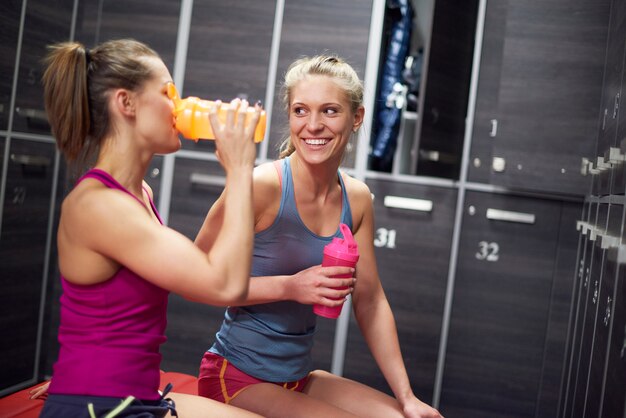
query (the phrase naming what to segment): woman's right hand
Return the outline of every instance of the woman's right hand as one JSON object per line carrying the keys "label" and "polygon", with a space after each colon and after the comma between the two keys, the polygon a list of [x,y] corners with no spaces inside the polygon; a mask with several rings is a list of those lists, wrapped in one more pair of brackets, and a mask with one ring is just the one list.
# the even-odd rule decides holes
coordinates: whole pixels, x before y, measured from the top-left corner
{"label": "woman's right hand", "polygon": [[[352,293],[353,288],[356,281],[355,277],[345,278],[334,278],[333,276],[353,274],[355,269],[348,267],[337,266],[329,267],[323,267],[320,265],[316,265],[295,274],[287,279],[285,286],[286,299],[296,301],[303,304],[319,304],[330,307],[338,306],[342,304],[347,296]],[[337,289],[341,287],[345,289]]]}
{"label": "woman's right hand", "polygon": [[[223,124],[218,117],[218,112],[221,102],[217,101],[209,111],[209,117],[215,137],[216,145],[217,149],[216,154],[221,164],[228,173],[230,169],[244,168],[252,169],[254,165],[256,153],[256,147],[253,139],[254,133],[260,117],[261,109],[260,105],[255,105],[253,112],[249,112],[249,105],[246,100],[234,99],[227,106],[227,115],[226,120]],[[246,125],[245,121],[248,114],[250,119],[248,124]]]}

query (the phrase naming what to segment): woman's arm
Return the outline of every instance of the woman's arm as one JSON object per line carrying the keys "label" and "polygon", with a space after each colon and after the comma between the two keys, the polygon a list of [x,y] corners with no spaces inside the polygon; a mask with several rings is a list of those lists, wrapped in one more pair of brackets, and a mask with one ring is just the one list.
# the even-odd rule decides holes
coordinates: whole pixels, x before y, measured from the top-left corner
{"label": "woman's arm", "polygon": [[[203,252],[182,234],[156,223],[147,209],[131,197],[116,190],[109,189],[94,181],[81,183],[64,202],[58,236],[62,270],[68,279],[82,278],[81,264],[97,263],[103,270],[115,268],[115,264],[125,266],[139,275],[161,287],[205,303],[213,304],[233,303],[245,297],[248,285],[253,239],[252,174],[256,150],[252,139],[255,123],[245,127],[242,118],[235,118],[238,102],[232,102],[225,123],[219,122],[213,111],[211,115],[220,160],[226,172],[226,190],[224,194],[224,225],[216,236],[215,243],[209,252]],[[245,114],[245,105],[238,110]]]}
{"label": "woman's arm", "polygon": [[[284,300],[292,300],[305,304],[313,304],[318,303],[328,306],[339,306],[351,291],[355,279],[335,279],[330,277],[337,275],[349,274],[350,269],[345,267],[323,267],[319,266],[313,266],[294,275],[251,277],[247,298],[239,302],[239,306],[274,302]],[[253,179],[253,202],[255,225],[255,231],[259,232],[268,228],[273,222],[279,210],[281,193],[281,186],[273,163],[268,163],[255,168]],[[224,223],[225,211],[224,198],[222,194],[210,209],[196,238],[195,242],[198,247],[204,251],[208,251],[214,244],[216,234]],[[338,286],[347,287],[349,289],[339,290],[333,288]]]}
{"label": "woman's arm", "polygon": [[412,391],[400,348],[394,316],[383,290],[378,274],[373,243],[374,235],[374,218],[370,190],[363,184],[354,180],[350,182],[357,189],[352,194],[351,205],[357,217],[358,228],[355,233],[360,255],[356,270],[357,284],[354,289],[353,296],[353,303],[354,313],[362,333],[377,363],[396,398],[402,406],[405,417],[440,417],[437,411],[417,399]]}

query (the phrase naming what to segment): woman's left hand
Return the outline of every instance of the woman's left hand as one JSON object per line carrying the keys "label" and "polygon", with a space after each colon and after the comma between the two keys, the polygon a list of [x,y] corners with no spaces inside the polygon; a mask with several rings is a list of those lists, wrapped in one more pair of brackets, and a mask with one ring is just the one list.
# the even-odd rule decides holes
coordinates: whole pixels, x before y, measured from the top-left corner
{"label": "woman's left hand", "polygon": [[444,418],[438,411],[427,404],[421,401],[415,397],[413,397],[410,402],[405,403],[403,407],[403,413],[406,418]]}
{"label": "woman's left hand", "polygon": [[36,399],[43,396],[46,396],[50,383],[49,381],[29,391],[29,399]]}

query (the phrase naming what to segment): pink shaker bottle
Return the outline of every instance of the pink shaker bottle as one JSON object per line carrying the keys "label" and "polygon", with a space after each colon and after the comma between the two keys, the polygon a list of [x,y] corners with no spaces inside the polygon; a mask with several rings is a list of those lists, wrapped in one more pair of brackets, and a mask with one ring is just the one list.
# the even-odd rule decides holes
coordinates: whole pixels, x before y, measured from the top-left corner
{"label": "pink shaker bottle", "polygon": [[[332,242],[324,246],[322,267],[337,266],[342,266],[355,267],[359,258],[357,244],[348,226],[342,223],[340,226],[340,230],[344,238],[334,237]],[[341,312],[343,305],[332,307],[315,304],[313,309],[316,314],[324,317],[334,319],[338,318]],[[344,275],[332,276],[336,278],[347,278],[352,277],[352,273]],[[345,287],[340,288],[345,290]]]}

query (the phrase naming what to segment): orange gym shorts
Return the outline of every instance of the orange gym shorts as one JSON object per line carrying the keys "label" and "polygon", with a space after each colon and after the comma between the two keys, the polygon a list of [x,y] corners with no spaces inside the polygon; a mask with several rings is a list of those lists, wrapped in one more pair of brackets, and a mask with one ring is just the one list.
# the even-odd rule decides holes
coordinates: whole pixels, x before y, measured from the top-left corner
{"label": "orange gym shorts", "polygon": [[209,352],[205,352],[200,367],[198,382],[198,395],[228,404],[239,394],[248,387],[255,384],[264,383],[272,383],[293,391],[302,392],[309,379],[309,375],[297,381],[291,382],[269,382],[255,378],[243,372],[234,366],[226,359],[214,353]]}

